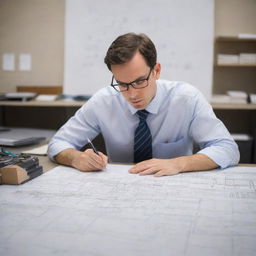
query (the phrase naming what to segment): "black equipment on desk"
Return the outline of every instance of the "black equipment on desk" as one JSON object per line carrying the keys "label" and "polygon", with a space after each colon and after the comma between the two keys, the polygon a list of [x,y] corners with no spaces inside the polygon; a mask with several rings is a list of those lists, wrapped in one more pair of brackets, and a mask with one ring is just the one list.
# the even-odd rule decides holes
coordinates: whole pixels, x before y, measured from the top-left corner
{"label": "black equipment on desk", "polygon": [[20,154],[16,154],[9,152],[5,151],[2,147],[2,151],[0,153],[0,168],[1,180],[0,184],[21,184],[26,182],[32,179],[37,177],[43,173],[43,168],[39,165],[39,161],[37,157],[22,153]]}

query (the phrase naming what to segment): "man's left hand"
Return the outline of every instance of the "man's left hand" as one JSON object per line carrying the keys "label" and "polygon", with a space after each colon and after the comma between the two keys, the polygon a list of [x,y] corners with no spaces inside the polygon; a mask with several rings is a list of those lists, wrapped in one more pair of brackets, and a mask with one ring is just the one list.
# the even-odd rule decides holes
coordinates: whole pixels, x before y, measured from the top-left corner
{"label": "man's left hand", "polygon": [[155,177],[157,177],[169,175],[174,175],[179,173],[182,172],[182,167],[181,163],[178,158],[170,159],[158,159],[154,158],[152,159],[143,161],[137,164],[132,168],[129,171],[130,173],[144,175],[154,174]]}

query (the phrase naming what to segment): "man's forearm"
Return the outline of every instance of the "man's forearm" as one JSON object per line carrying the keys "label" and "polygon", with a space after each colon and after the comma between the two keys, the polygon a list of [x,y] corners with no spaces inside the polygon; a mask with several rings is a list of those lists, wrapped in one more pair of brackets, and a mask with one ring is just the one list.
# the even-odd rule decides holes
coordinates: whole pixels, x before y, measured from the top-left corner
{"label": "man's forearm", "polygon": [[129,172],[134,174],[139,173],[143,175],[153,174],[158,177],[168,175],[174,175],[183,172],[194,171],[198,171],[209,170],[219,167],[215,162],[205,155],[201,154],[194,154],[196,155],[178,157],[169,159],[161,159],[155,158],[148,160],[143,161],[137,164],[130,169]]}
{"label": "man's forearm", "polygon": [[55,157],[55,161],[56,159],[57,163],[69,166],[73,166],[73,162],[76,157],[80,154],[81,154],[81,152],[75,149],[71,148],[67,149],[66,149],[62,151],[58,154]]}
{"label": "man's forearm", "polygon": [[181,168],[181,172],[196,171],[201,171],[214,169],[219,167],[214,161],[207,156],[203,154],[196,154],[189,156],[185,156],[179,157],[173,160],[176,160]]}

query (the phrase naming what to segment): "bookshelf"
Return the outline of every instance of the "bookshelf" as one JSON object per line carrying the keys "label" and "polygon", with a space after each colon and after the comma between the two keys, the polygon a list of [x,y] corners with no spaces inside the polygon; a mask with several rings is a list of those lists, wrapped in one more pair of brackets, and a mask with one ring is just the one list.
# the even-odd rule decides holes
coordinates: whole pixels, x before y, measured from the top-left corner
{"label": "bookshelf", "polygon": [[[242,52],[246,54],[251,53],[256,54],[256,38],[241,38],[233,36],[220,36],[215,38],[214,51],[213,82],[212,94],[226,94],[228,90],[237,90],[246,92],[248,94],[252,93],[256,94],[256,63],[241,63],[240,58]],[[247,158],[246,162],[256,163],[256,104],[244,104],[230,103],[212,103],[213,108],[216,115],[219,119],[223,121],[226,126],[231,133],[243,133],[251,135],[254,138],[250,149],[249,144],[245,142],[239,142],[240,151],[242,156],[241,159]],[[218,54],[220,58],[218,60]]]}
{"label": "bookshelf", "polygon": [[247,93],[256,93],[256,63],[218,63],[217,58],[219,53],[220,54],[238,55],[241,53],[252,53],[256,54],[256,39],[252,38],[241,38],[233,36],[220,36],[215,38],[214,55],[214,59],[213,82],[213,94],[225,94],[229,90],[241,90]]}

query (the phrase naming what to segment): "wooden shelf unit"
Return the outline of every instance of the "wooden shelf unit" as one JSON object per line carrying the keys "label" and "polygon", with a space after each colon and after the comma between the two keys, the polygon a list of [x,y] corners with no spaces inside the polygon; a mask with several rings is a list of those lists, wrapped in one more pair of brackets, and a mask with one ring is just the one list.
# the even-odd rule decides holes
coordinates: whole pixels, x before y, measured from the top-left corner
{"label": "wooden shelf unit", "polygon": [[[256,94],[256,64],[252,63],[218,63],[217,58],[218,54],[223,54],[238,55],[241,53],[256,53],[256,39],[233,37],[235,36],[220,36],[215,39],[214,52],[213,83],[213,88],[212,90],[213,94],[225,94],[230,90],[235,90],[244,91],[248,94],[252,93]],[[239,142],[241,154],[244,158],[249,158],[252,160],[245,160],[248,162],[252,162],[256,163],[256,104],[243,104],[221,103],[212,103],[213,108],[216,115],[226,126],[231,133],[241,133],[250,134],[253,138],[253,142]],[[251,147],[248,143],[253,143]],[[246,144],[246,151],[245,147]]]}
{"label": "wooden shelf unit", "polygon": [[216,64],[216,66],[229,67],[256,67],[256,64],[241,64],[237,63],[239,64],[235,64],[231,63],[233,64]]}
{"label": "wooden shelf unit", "polygon": [[215,62],[214,60],[213,81],[213,94],[225,94],[229,90],[240,90],[244,91],[248,93],[256,93],[256,64],[252,63],[246,63],[242,64],[238,63],[237,64],[231,63],[217,64],[217,58],[218,54],[229,54],[252,53],[256,53],[256,39],[233,37],[235,36],[220,36],[215,39],[215,50],[214,54]]}
{"label": "wooden shelf unit", "polygon": [[222,41],[225,42],[242,42],[240,41],[245,42],[256,42],[256,38],[244,38],[236,36],[219,36],[215,39],[220,42]]}
{"label": "wooden shelf unit", "polygon": [[213,108],[213,109],[218,110],[216,109],[221,110],[256,110],[256,104],[238,104],[232,103],[234,104],[230,103],[211,103],[211,104]]}

